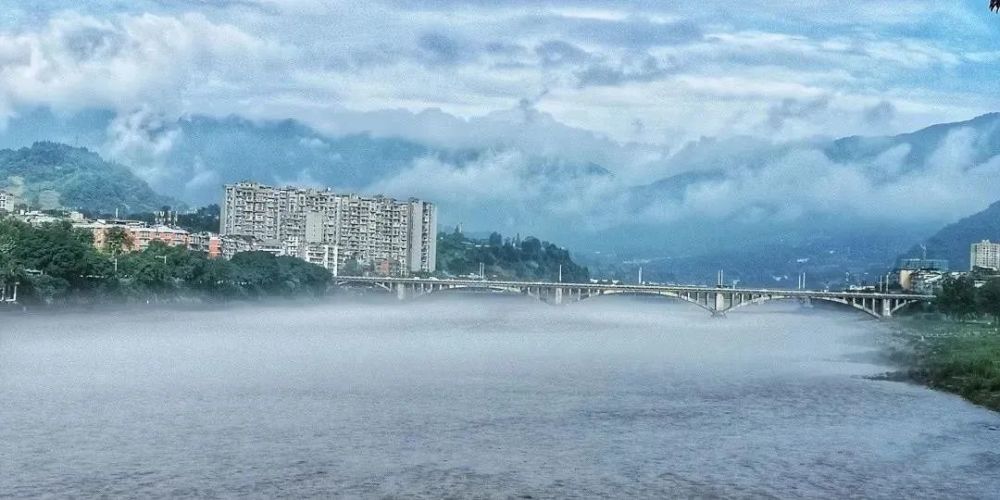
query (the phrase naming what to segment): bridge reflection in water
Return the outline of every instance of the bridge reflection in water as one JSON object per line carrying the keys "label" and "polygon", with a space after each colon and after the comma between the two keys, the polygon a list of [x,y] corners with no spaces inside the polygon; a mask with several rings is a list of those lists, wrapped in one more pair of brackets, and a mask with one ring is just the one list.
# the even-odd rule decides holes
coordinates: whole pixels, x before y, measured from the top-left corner
{"label": "bridge reflection in water", "polygon": [[741,307],[775,300],[796,299],[803,301],[826,301],[850,306],[877,318],[890,318],[899,310],[912,304],[934,301],[935,296],[917,294],[850,292],[740,288],[722,288],[666,285],[586,284],[541,282],[497,281],[467,279],[439,279],[368,277],[335,277],[337,287],[359,287],[383,290],[395,294],[401,301],[445,290],[469,290],[519,294],[529,296],[553,305],[558,305],[600,296],[619,295],[637,295],[669,297],[694,304],[717,316],[723,316],[728,312]]}

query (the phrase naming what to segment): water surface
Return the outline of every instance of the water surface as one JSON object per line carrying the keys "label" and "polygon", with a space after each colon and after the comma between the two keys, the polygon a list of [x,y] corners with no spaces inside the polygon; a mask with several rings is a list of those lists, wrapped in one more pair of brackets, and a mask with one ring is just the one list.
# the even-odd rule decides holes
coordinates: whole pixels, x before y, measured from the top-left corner
{"label": "water surface", "polygon": [[747,308],[720,321],[685,305],[624,299],[588,302],[557,308],[528,301],[483,299],[429,300],[400,306],[343,304],[202,311],[133,311],[106,315],[0,316],[0,496],[133,496],[554,497],[636,497],[997,498],[1000,491],[1000,417],[957,398],[911,385],[862,378],[888,369],[872,363],[877,323],[847,311],[802,311],[793,305]]}

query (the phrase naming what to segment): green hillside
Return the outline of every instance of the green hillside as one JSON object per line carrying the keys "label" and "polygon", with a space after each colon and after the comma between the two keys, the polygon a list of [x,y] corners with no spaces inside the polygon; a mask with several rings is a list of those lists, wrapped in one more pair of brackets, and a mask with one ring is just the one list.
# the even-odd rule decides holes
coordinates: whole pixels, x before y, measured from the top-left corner
{"label": "green hillside", "polygon": [[479,273],[481,263],[484,267],[484,274],[489,278],[537,281],[557,281],[562,266],[562,281],[567,282],[588,282],[590,278],[589,270],[573,261],[569,251],[554,244],[529,237],[522,240],[518,237],[505,239],[498,233],[492,233],[488,239],[472,239],[455,230],[456,232],[439,234],[437,251],[438,271],[447,276],[459,276]]}
{"label": "green hillside", "polygon": [[0,189],[13,193],[32,208],[64,208],[107,213],[112,213],[117,207],[125,213],[155,210],[165,205],[177,206],[176,200],[158,194],[146,183],[125,166],[105,161],[98,155],[86,149],[50,142],[38,142],[29,147],[13,150],[8,149],[0,150]]}
{"label": "green hillside", "polygon": [[[947,226],[926,240],[927,254],[930,258],[948,259],[953,270],[969,270],[970,245],[973,243],[988,239],[995,242],[1000,241],[1000,202],[996,202],[986,209]],[[920,256],[922,251],[918,246],[909,251],[908,256],[915,257]]]}

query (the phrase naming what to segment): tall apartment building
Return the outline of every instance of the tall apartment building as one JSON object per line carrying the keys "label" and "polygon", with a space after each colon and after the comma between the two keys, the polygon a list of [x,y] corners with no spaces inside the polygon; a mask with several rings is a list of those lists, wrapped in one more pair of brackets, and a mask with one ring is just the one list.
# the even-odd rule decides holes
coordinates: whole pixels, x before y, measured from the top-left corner
{"label": "tall apartment building", "polygon": [[7,192],[0,190],[0,212],[13,212],[14,210],[15,200],[13,195]]}
{"label": "tall apartment building", "polygon": [[979,243],[975,243],[971,245],[970,262],[970,270],[977,268],[975,267],[990,269],[1000,271],[1000,243],[992,243],[986,239]]}
{"label": "tall apartment building", "polygon": [[283,252],[335,270],[343,269],[351,260],[385,274],[407,274],[411,272],[433,272],[436,268],[436,208],[433,204],[414,199],[405,202],[382,196],[362,196],[355,194],[338,194],[331,191],[290,187],[275,187],[246,182],[226,186],[222,212],[221,235],[249,237],[277,248]]}

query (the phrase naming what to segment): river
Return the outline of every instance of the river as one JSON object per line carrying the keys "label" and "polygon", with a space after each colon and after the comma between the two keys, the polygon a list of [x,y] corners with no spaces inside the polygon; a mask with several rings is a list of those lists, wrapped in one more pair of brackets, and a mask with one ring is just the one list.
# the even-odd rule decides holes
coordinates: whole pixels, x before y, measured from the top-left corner
{"label": "river", "polygon": [[719,320],[686,304],[618,298],[553,307],[519,299],[420,300],[409,304],[339,304],[196,311],[137,310],[106,314],[0,315],[0,496],[277,497],[677,498],[1000,498],[1000,416],[952,396],[912,385],[864,378],[889,369],[877,365],[874,340],[883,326],[850,311],[806,310],[779,304],[746,308]]}

